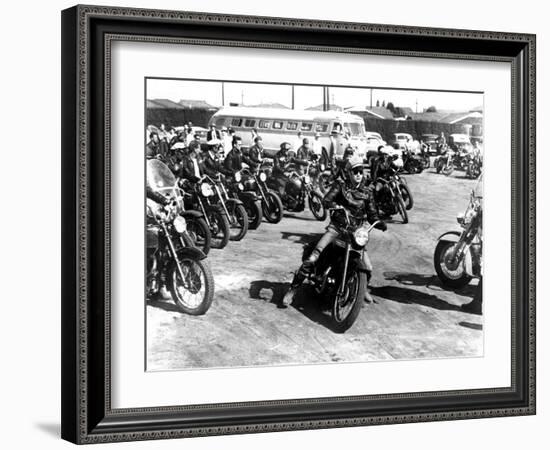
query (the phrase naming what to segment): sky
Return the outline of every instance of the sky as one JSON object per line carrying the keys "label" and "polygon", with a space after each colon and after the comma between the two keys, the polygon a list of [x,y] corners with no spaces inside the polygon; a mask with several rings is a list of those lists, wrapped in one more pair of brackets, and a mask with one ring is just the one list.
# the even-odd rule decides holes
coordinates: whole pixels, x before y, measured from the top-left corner
{"label": "sky", "polygon": [[[249,105],[264,103],[280,103],[291,108],[292,90],[291,84],[279,85],[273,84],[202,81],[147,79],[147,99],[167,99],[177,102],[183,99],[188,100],[203,100],[214,106],[222,106],[222,83],[224,95],[223,104],[235,103]],[[394,106],[409,107],[416,112],[421,112],[432,105],[441,110],[454,110],[465,111],[481,106],[483,102],[483,95],[479,93],[404,90],[332,87],[329,90],[330,103],[338,105],[345,108],[354,106],[367,107],[371,105],[371,90],[372,92],[372,107],[378,102],[392,102]],[[323,100],[323,90],[321,86],[310,86],[298,85],[294,87],[295,101],[295,109],[301,109],[322,104]]]}

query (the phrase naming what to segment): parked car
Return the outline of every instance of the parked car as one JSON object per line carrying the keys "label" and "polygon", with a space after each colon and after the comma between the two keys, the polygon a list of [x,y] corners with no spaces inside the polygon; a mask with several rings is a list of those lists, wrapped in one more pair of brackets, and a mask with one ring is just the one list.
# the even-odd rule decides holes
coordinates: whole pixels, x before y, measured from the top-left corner
{"label": "parked car", "polygon": [[420,145],[419,141],[415,140],[411,134],[405,133],[394,133],[392,143],[394,148],[398,148],[402,150],[407,149],[414,153],[420,153]]}
{"label": "parked car", "polygon": [[421,137],[421,141],[422,141],[429,146],[429,150],[428,151],[430,155],[437,155],[437,140],[438,136],[435,134],[422,134]]}

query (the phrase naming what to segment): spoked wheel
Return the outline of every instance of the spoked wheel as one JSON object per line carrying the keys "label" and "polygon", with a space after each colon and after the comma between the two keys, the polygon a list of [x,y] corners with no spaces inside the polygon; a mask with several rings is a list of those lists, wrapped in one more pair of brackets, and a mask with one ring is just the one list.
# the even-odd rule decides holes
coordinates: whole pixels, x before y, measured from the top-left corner
{"label": "spoked wheel", "polygon": [[211,232],[206,222],[203,218],[198,217],[194,218],[187,218],[187,233],[193,242],[196,247],[203,251],[206,256],[209,252],[211,247]]}
{"label": "spoked wheel", "polygon": [[213,248],[220,249],[224,248],[227,244],[229,240],[230,231],[230,227],[229,222],[227,216],[222,213],[218,211],[211,211],[209,214],[210,229],[212,237],[211,242],[211,247]]}
{"label": "spoked wheel", "polygon": [[235,207],[233,214],[231,218],[230,227],[230,234],[229,239],[232,241],[239,241],[244,238],[248,230],[249,222],[248,215],[243,205],[237,204]]}
{"label": "spoked wheel", "polygon": [[278,194],[270,190],[266,192],[266,198],[267,202],[262,202],[262,207],[264,216],[268,222],[272,223],[276,223],[280,222],[283,216],[283,205],[281,200]]}
{"label": "spoked wheel", "polygon": [[332,316],[334,331],[338,333],[342,333],[349,329],[356,320],[360,312],[363,301],[363,297],[367,286],[367,278],[366,273],[360,272],[355,270],[351,270],[348,275],[344,291],[341,296],[336,295],[332,307]]}
{"label": "spoked wheel", "polygon": [[396,199],[397,204],[396,207],[397,211],[400,215],[402,219],[403,224],[407,224],[408,222],[408,215],[407,213],[405,204],[403,200],[400,196],[397,196]]}
{"label": "spoked wheel", "polygon": [[169,288],[173,299],[175,303],[182,312],[192,315],[201,315],[207,312],[211,305],[213,300],[214,288],[214,281],[210,266],[205,259],[201,260],[194,259],[190,257],[183,256],[178,259],[182,274],[180,274],[176,261],[173,261],[169,271]]}
{"label": "spoked wheel", "polygon": [[411,210],[414,205],[414,201],[411,193],[407,185],[405,184],[400,184],[399,187],[402,195],[406,210]]}
{"label": "spoked wheel", "polygon": [[323,197],[318,193],[312,190],[308,197],[308,205],[310,210],[315,218],[320,221],[324,221],[327,216],[327,212],[323,204]]}
{"label": "spoked wheel", "polygon": [[326,194],[328,191],[330,187],[330,175],[328,174],[320,174],[318,179],[318,183],[319,189],[322,194]]}
{"label": "spoked wheel", "polygon": [[455,242],[445,241],[443,240],[438,242],[434,254],[434,264],[436,272],[439,278],[444,285],[454,288],[460,288],[467,285],[470,281],[472,277],[467,274],[465,268],[464,259],[456,260],[453,261],[452,257],[452,253],[456,244]]}

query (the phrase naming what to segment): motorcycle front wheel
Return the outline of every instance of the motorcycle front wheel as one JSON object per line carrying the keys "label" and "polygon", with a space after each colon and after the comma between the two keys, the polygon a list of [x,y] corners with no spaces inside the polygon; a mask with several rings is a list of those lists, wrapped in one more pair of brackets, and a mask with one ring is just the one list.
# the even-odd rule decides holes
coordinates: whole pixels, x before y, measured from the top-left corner
{"label": "motorcycle front wheel", "polygon": [[322,194],[326,194],[328,191],[330,187],[330,175],[328,174],[320,174],[318,183],[319,189]]}
{"label": "motorcycle front wheel", "polygon": [[261,204],[261,202],[257,201],[249,201],[245,203],[245,207],[248,217],[248,228],[253,231],[259,227],[261,223],[263,218],[263,214]]}
{"label": "motorcycle front wheel", "polygon": [[210,224],[210,229],[212,237],[211,242],[211,248],[222,249],[226,246],[229,241],[230,231],[230,227],[228,219],[226,215],[219,211],[215,210],[210,212],[209,213],[208,217]]}
{"label": "motorcycle front wheel", "polygon": [[331,314],[333,322],[333,328],[336,333],[343,333],[349,329],[354,323],[358,317],[362,306],[363,298],[367,285],[367,277],[366,273],[355,270],[350,270],[347,277],[343,295],[334,297]]}
{"label": "motorcycle front wheel", "polygon": [[408,222],[408,215],[407,213],[405,204],[403,200],[400,196],[396,196],[396,208],[402,219],[403,224],[407,224]]}
{"label": "motorcycle front wheel", "polygon": [[183,274],[183,280],[178,269],[176,261],[173,261],[169,270],[169,287],[172,298],[179,309],[183,312],[192,315],[202,315],[206,313],[212,304],[214,292],[214,281],[211,269],[206,259],[200,260],[189,257],[180,257],[179,261]]}
{"label": "motorcycle front wheel", "polygon": [[444,175],[448,176],[452,174],[454,170],[454,167],[451,165],[447,166],[444,166],[442,169]]}
{"label": "motorcycle front wheel", "polygon": [[454,288],[460,288],[465,286],[470,282],[472,277],[467,274],[465,269],[464,260],[462,260],[456,264],[456,268],[451,266],[450,255],[456,244],[455,242],[445,241],[439,241],[434,252],[434,267],[439,278],[444,285]]}
{"label": "motorcycle front wheel", "polygon": [[327,212],[323,204],[323,197],[318,193],[313,191],[309,193],[308,200],[308,206],[313,215],[316,219],[320,221],[324,221],[327,216]]}
{"label": "motorcycle front wheel", "polygon": [[283,216],[283,205],[281,200],[278,194],[270,190],[266,192],[266,202],[262,202],[263,213],[266,219],[270,223],[276,223],[280,222]]}
{"label": "motorcycle front wheel", "polygon": [[187,218],[187,233],[193,242],[194,246],[200,249],[206,256],[209,252],[211,247],[211,233],[207,223],[203,218],[198,217],[194,218]]}
{"label": "motorcycle front wheel", "polygon": [[399,187],[401,191],[405,206],[406,210],[411,210],[414,205],[414,201],[411,193],[407,185],[403,183],[399,185]]}
{"label": "motorcycle front wheel", "polygon": [[249,223],[248,215],[243,205],[237,204],[239,205],[235,205],[235,209],[231,218],[230,229],[230,234],[229,239],[232,241],[238,241],[242,240],[248,231]]}

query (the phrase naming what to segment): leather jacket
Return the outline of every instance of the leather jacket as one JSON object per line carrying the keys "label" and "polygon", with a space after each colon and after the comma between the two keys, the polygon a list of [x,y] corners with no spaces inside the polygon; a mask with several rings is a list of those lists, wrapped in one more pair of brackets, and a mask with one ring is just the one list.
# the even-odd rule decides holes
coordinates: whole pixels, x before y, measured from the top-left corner
{"label": "leather jacket", "polygon": [[251,146],[249,150],[247,155],[243,155],[243,159],[245,163],[249,165],[251,169],[255,169],[261,164],[263,155],[263,148],[256,144]]}
{"label": "leather jacket", "polygon": [[[350,212],[353,217],[358,221],[366,216],[367,220],[371,223],[380,219],[379,218],[377,210],[373,197],[372,192],[367,186],[364,179],[359,185],[353,186],[349,183],[341,181],[337,181],[333,183],[330,189],[324,197],[323,201],[325,208],[333,208],[337,206],[342,206]],[[332,222],[339,228],[345,225],[345,219],[343,215],[337,214],[332,216]]]}
{"label": "leather jacket", "polygon": [[241,150],[234,147],[227,155],[224,161],[224,166],[226,170],[232,174],[236,173],[242,169],[242,165],[243,157]]}
{"label": "leather jacket", "polygon": [[211,155],[211,152],[207,152],[203,161],[203,165],[204,173],[213,178],[216,177],[220,173],[224,175],[231,176],[232,172],[228,170],[224,167],[223,161],[215,155]]}

